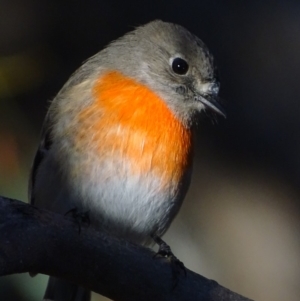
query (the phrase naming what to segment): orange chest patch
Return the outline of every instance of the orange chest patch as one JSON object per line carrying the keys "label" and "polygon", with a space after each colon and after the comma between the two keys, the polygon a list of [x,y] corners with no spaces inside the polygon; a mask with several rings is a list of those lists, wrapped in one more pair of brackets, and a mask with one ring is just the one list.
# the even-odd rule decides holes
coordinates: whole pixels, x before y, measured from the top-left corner
{"label": "orange chest patch", "polygon": [[168,181],[173,179],[179,181],[191,162],[192,135],[190,130],[185,128],[168,107],[164,101],[146,86],[139,83],[117,72],[107,72],[96,83],[93,90],[95,101],[88,107],[84,109],[78,117],[80,125],[80,130],[77,135],[76,145],[85,148],[90,144],[102,160],[113,160],[114,156],[119,156],[126,161],[130,160],[131,172],[135,173],[148,172],[158,173]]}

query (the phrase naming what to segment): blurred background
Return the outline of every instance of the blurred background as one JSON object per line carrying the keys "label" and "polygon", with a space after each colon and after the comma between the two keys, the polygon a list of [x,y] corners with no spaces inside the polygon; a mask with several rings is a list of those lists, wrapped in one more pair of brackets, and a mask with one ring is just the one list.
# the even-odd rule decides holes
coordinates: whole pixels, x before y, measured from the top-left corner
{"label": "blurred background", "polygon": [[[212,120],[204,113],[199,126],[194,173],[192,185],[181,211],[165,237],[175,254],[191,269],[237,292],[257,301],[300,300],[300,247],[299,224],[300,138],[300,2],[283,0],[263,1],[180,0],[156,1],[115,1],[87,0],[83,1],[23,0],[0,0],[0,194],[27,201],[27,184],[30,167],[38,143],[40,130],[49,102],[56,94],[71,74],[85,60],[109,43],[134,27],[155,19],[179,23],[197,35],[207,44],[217,61],[221,77],[221,96],[226,102],[227,119]],[[11,301],[40,301],[48,278],[40,274],[33,279],[24,274],[0,278],[0,300]],[[93,301],[104,300],[100,295],[93,295]]]}

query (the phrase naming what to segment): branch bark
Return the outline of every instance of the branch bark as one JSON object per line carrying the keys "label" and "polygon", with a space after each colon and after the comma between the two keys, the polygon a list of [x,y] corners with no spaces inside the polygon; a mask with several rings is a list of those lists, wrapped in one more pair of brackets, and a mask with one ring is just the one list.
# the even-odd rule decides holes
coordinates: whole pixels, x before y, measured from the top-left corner
{"label": "branch bark", "polygon": [[95,230],[91,226],[83,225],[79,234],[77,222],[71,217],[67,217],[34,207],[16,200],[0,197],[0,276],[23,272],[41,273],[65,279],[78,284],[114,300],[123,301],[154,301],[177,301],[181,300],[188,301],[251,301],[221,286],[217,282],[210,280],[187,269],[187,275],[180,273],[177,286],[173,288],[172,270],[167,259],[153,259],[154,252],[149,249],[120,240]]}

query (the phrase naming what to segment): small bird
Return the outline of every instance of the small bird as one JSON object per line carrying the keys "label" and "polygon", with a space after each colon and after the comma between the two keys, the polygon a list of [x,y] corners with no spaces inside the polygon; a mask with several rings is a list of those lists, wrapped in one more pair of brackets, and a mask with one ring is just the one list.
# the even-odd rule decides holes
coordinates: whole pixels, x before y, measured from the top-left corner
{"label": "small bird", "polygon": [[[184,28],[178,25],[157,20],[139,27],[114,41],[101,51],[86,61],[71,77],[52,101],[43,126],[41,141],[34,160],[30,182],[30,199],[32,204],[55,212],[63,214],[75,208],[81,212],[89,212],[89,218],[92,225],[113,235],[141,245],[150,245],[154,242],[161,243],[160,238],[167,230],[180,208],[189,186],[192,171],[193,143],[193,132],[201,111],[208,109],[218,114],[226,116],[218,101],[219,84],[213,58],[203,42]],[[61,279],[50,277],[44,300],[67,301],[90,301],[90,292],[85,289]]]}

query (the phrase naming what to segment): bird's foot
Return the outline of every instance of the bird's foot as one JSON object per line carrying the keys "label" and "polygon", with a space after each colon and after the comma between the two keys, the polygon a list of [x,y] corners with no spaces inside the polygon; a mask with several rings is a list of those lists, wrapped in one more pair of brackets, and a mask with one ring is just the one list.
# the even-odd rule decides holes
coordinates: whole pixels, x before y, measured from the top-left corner
{"label": "bird's foot", "polygon": [[153,240],[158,244],[159,248],[158,252],[154,255],[154,258],[158,258],[156,257],[161,256],[170,260],[172,270],[173,282],[173,289],[177,286],[179,274],[183,271],[185,276],[186,276],[186,269],[184,265],[173,253],[169,245],[159,237],[155,235],[152,235]]}
{"label": "bird's foot", "polygon": [[89,226],[90,224],[89,211],[84,212],[80,212],[76,207],[71,209],[64,214],[64,216],[71,215],[74,219],[75,221],[78,225],[78,229],[79,235],[81,232],[81,228],[82,224],[86,224]]}

